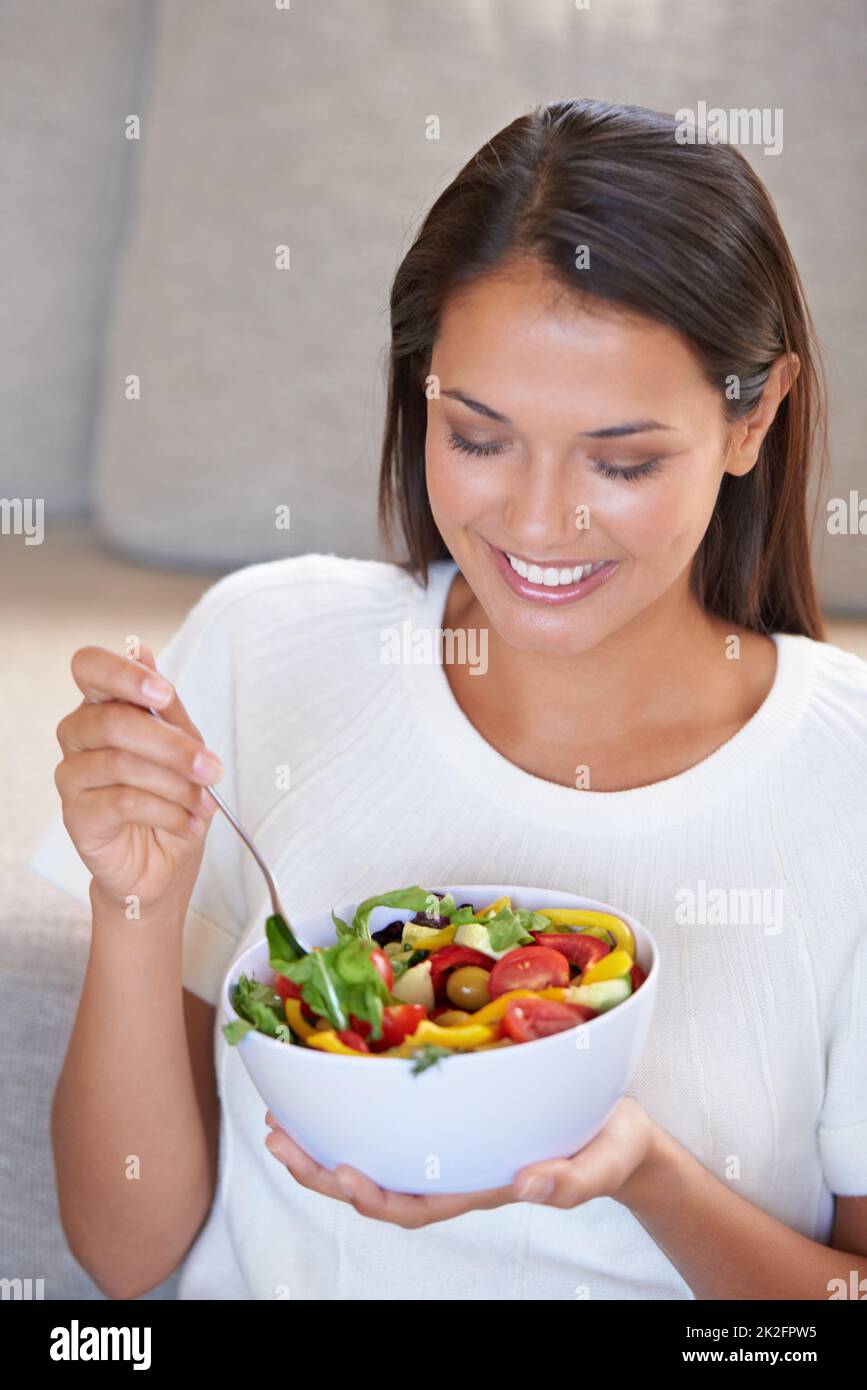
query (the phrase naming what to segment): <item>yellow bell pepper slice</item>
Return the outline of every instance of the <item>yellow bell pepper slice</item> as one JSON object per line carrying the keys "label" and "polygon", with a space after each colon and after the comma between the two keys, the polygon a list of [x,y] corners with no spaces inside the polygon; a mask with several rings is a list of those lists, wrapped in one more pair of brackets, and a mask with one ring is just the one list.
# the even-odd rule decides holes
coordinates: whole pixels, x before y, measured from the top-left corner
{"label": "yellow bell pepper slice", "polygon": [[362,1057],[368,1057],[374,1054],[359,1051],[344,1044],[338,1037],[334,1030],[320,1031],[313,1030],[306,1040],[307,1046],[335,1054]]}
{"label": "yellow bell pepper slice", "polygon": [[433,935],[421,938],[417,941],[410,939],[403,949],[422,950],[429,953],[448,945],[453,942],[457,929],[456,925],[448,925]]}
{"label": "yellow bell pepper slice", "polygon": [[586,969],[580,977],[579,983],[583,985],[612,979],[624,976],[629,973],[634,963],[634,958],[626,950],[617,949],[602,957]]}
{"label": "yellow bell pepper slice", "polygon": [[435,1021],[423,1020],[408,1041],[414,1046],[430,1043],[456,1049],[472,1049],[480,1044],[495,1040],[495,1029],[474,1023],[469,1025],[446,1027],[440,1027]]}
{"label": "yellow bell pepper slice", "polygon": [[575,909],[559,909],[539,908],[535,910],[548,918],[552,924],[575,928],[592,927],[604,928],[610,931],[614,937],[618,948],[625,950],[634,958],[636,953],[634,935],[627,924],[614,915],[593,910]]}
{"label": "yellow bell pepper slice", "polygon": [[505,907],[511,909],[511,899],[507,895],[499,898],[474,914],[474,920],[482,920],[486,918],[488,914],[493,912],[495,914]]}
{"label": "yellow bell pepper slice", "polygon": [[308,1038],[316,1029],[304,1018],[301,1007],[301,1001],[297,998],[291,997],[284,1000],[284,1012],[287,1020],[293,1032],[303,1039]]}
{"label": "yellow bell pepper slice", "polygon": [[474,1024],[488,1025],[500,1020],[506,1012],[509,1002],[513,999],[524,997],[537,997],[545,999],[553,999],[561,1002],[565,999],[566,991],[564,987],[551,987],[538,991],[534,991],[526,989],[517,989],[506,992],[471,1015]]}

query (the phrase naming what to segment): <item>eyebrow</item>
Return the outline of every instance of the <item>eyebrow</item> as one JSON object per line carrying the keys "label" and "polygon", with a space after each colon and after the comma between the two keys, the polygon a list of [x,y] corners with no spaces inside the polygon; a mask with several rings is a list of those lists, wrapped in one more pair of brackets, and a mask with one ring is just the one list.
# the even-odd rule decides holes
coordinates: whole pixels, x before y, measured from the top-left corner
{"label": "eyebrow", "polygon": [[[639,420],[582,433],[581,438],[619,438],[646,432],[665,430],[675,430],[675,427],[668,426],[652,420]],[[505,415],[457,390],[442,390],[440,394],[459,401],[475,412],[513,428],[513,422]]]}

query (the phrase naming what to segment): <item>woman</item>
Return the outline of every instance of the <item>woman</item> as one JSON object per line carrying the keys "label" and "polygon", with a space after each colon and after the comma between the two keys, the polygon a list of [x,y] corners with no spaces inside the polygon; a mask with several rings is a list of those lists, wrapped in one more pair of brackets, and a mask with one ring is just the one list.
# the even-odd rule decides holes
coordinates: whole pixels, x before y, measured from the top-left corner
{"label": "woman", "polygon": [[[92,877],[93,943],[79,1011],[52,1111],[62,1219],[73,1251],[107,1293],[130,1297],[161,1282],[182,1258],[181,1298],[406,1298],[408,1289],[454,1298],[828,1298],[867,1269],[867,1075],[865,1066],[867,665],[824,641],[811,573],[805,507],[811,463],[822,456],[823,414],[809,319],[796,270],[769,198],[745,161],[727,146],[678,144],[673,120],[641,109],[561,101],[519,118],[482,148],[437,200],[396,275],[381,500],[386,529],[406,542],[406,565],[309,556],[247,568],[206,593],[157,663],[144,645],[135,660],[85,646],[72,659],[83,703],[60,723],[58,783],[68,832]],[[258,871],[202,789],[216,779],[273,864],[295,917],[396,884],[501,881],[562,888],[621,905],[655,933],[664,963],[653,1029],[631,1088],[599,1135],[576,1157],[532,1165],[507,1188],[464,1196],[388,1194],[345,1165],[325,1172],[274,1126],[264,1149],[261,1103],[235,1053],[213,1029],[219,980],[242,943],[261,931],[266,904]],[[414,634],[462,633],[475,660],[416,661]]]}

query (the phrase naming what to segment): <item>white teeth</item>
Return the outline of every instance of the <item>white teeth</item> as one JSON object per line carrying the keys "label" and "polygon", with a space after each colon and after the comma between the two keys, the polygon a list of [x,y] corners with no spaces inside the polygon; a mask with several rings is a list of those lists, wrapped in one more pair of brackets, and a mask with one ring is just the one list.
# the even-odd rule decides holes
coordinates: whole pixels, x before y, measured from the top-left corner
{"label": "white teeth", "polygon": [[531,583],[548,587],[556,587],[574,584],[593,573],[609,562],[603,560],[568,568],[542,567],[534,564],[530,564],[506,552],[510,565],[521,577],[525,578]]}

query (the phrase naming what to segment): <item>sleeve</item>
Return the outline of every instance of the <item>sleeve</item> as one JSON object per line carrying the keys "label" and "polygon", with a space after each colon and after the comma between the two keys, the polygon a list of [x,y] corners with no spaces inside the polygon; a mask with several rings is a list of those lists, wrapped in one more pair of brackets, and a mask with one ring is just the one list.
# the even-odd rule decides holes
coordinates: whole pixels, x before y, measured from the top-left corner
{"label": "sleeve", "polygon": [[836,1007],[832,1014],[826,1062],[826,1086],[818,1133],[818,1139],[823,1170],[830,1190],[840,1196],[867,1196],[867,929],[853,955],[853,961],[835,1001]]}
{"label": "sleeve", "polygon": [[[229,576],[208,589],[157,656],[157,669],[175,685],[181,700],[207,745],[219,754],[225,770],[217,789],[234,811],[238,806],[237,748],[235,722],[235,679],[232,632],[235,609],[235,576]],[[216,1006],[222,981],[245,927],[247,909],[243,872],[244,844],[219,810],[211,820],[200,868],[185,921],[182,951],[182,981],[185,988]],[[77,853],[58,813],[28,860],[28,867],[89,906],[90,874]]]}

